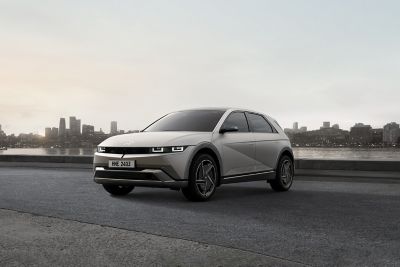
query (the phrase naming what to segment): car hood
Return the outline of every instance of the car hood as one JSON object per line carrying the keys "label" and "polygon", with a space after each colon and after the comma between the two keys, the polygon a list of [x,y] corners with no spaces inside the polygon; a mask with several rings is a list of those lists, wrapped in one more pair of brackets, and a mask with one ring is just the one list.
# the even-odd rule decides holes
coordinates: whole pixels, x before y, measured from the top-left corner
{"label": "car hood", "polygon": [[142,132],[127,134],[120,135],[111,137],[102,142],[99,146],[112,147],[152,147],[173,146],[177,146],[196,145],[202,142],[206,141],[210,142],[212,137],[212,132],[178,132],[166,131],[164,132]]}

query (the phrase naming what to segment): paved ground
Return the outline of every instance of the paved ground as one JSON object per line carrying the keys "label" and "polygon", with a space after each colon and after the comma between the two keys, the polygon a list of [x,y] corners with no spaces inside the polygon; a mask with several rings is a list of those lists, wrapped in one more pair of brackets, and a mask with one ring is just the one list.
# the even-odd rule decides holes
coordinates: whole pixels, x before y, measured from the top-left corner
{"label": "paved ground", "polygon": [[251,262],[251,266],[301,266],[288,261],[284,261],[252,252],[172,238],[164,237],[133,231],[67,220],[34,215],[7,210],[0,209],[1,228],[0,233],[0,266],[163,266],[226,266],[247,265]]}
{"label": "paved ground", "polygon": [[[216,261],[214,265],[233,265],[228,261],[233,258],[230,248],[234,248],[245,257],[249,257],[248,265],[269,263],[274,266],[278,262],[283,265],[300,263],[312,265],[400,265],[400,183],[363,183],[308,181],[297,181],[289,193],[274,193],[262,182],[229,185],[219,188],[212,201],[204,203],[188,203],[179,192],[163,189],[136,188],[129,196],[117,198],[109,196],[100,186],[93,183],[90,170],[19,168],[10,168],[2,167],[0,171],[0,208],[19,211],[129,230],[119,235],[110,234],[115,241],[113,250],[117,251],[121,247],[127,251],[137,249],[133,237],[138,232],[151,234],[152,242],[141,244],[155,255],[154,251],[162,251],[168,243],[189,242],[188,245],[178,244],[169,259],[166,252],[162,254],[167,264],[180,253],[192,258],[195,252],[202,253],[206,244],[228,251],[224,255],[226,262]],[[74,239],[81,245],[87,233],[71,229],[70,244],[75,247]],[[6,230],[11,221],[0,217],[0,233]],[[17,242],[26,239],[16,234],[15,238],[8,232],[8,242]],[[99,235],[99,240],[106,239],[109,234]],[[6,239],[0,238],[0,243],[4,248]],[[94,233],[88,233],[97,236],[100,231],[97,227]],[[177,260],[184,266],[191,263]],[[180,251],[181,246],[189,249]],[[192,265],[197,265],[195,257]],[[236,265],[243,265],[238,260]],[[94,238],[89,243],[96,242]],[[159,236],[170,237],[165,239]]]}

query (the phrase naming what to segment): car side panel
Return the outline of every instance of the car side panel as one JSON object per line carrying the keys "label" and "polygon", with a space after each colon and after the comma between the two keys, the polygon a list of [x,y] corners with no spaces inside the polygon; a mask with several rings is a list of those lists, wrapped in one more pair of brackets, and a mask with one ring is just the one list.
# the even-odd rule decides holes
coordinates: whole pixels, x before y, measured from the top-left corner
{"label": "car side panel", "polygon": [[282,149],[287,144],[287,140],[283,139],[280,134],[274,133],[254,133],[254,137],[256,146],[255,165],[255,169],[258,173],[258,171],[267,171],[274,170],[279,156]]}
{"label": "car side panel", "polygon": [[215,136],[214,143],[218,149],[220,153],[222,162],[222,176],[228,176],[237,175],[254,172],[255,156],[255,145],[252,133],[232,132],[233,133],[216,134]]}

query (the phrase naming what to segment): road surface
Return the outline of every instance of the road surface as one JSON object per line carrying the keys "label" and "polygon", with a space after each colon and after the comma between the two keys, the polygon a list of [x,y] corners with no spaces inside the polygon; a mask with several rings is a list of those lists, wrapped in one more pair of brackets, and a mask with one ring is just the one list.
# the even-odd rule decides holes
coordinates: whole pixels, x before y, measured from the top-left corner
{"label": "road surface", "polygon": [[[102,187],[93,182],[91,170],[84,169],[40,168],[17,167],[13,168],[0,167],[0,209],[12,210],[82,223],[106,226],[174,240],[231,249],[265,258],[264,260],[278,261],[283,265],[400,265],[400,183],[333,182],[321,181],[295,181],[291,191],[283,193],[273,192],[265,182],[255,182],[220,186],[211,201],[203,203],[195,203],[187,202],[180,192],[167,189],[137,188],[126,197],[112,197],[105,192]],[[157,242],[152,242],[154,251],[158,249]],[[227,260],[233,256],[231,252],[226,254]],[[191,255],[195,254],[197,250],[192,250]]]}

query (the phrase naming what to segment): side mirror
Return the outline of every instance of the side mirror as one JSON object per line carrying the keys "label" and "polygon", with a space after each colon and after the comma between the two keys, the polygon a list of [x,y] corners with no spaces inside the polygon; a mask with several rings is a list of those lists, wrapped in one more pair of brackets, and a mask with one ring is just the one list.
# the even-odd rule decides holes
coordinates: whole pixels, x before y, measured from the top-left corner
{"label": "side mirror", "polygon": [[222,127],[219,132],[219,133],[223,134],[227,132],[235,132],[239,131],[238,127],[236,126],[230,126],[226,127]]}

